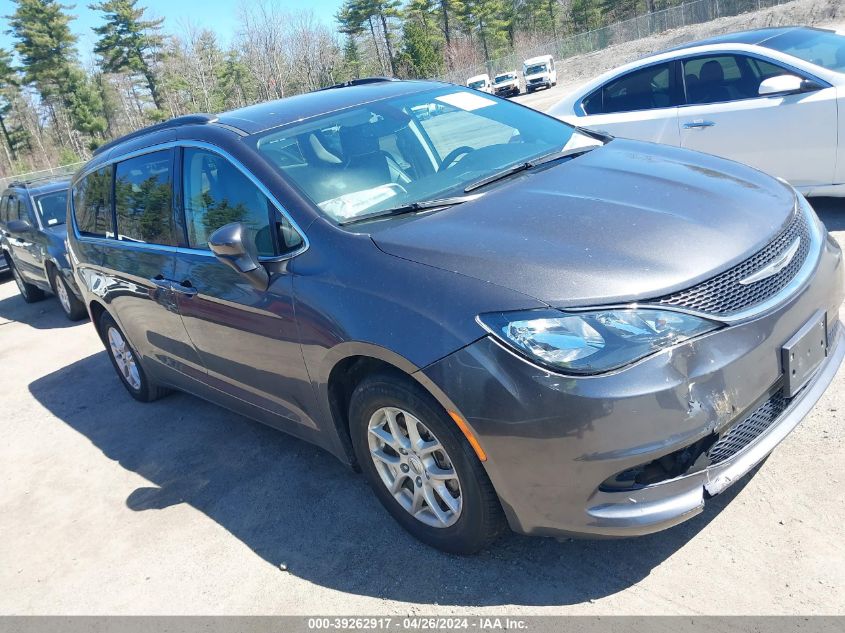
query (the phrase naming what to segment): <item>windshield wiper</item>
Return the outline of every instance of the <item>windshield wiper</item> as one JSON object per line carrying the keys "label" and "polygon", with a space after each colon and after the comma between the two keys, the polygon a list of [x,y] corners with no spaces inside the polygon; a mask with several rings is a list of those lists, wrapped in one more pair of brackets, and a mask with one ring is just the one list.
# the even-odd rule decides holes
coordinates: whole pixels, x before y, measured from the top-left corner
{"label": "windshield wiper", "polygon": [[514,165],[470,184],[463,190],[468,193],[492,183],[522,172],[566,158],[574,157],[588,152],[601,145],[591,145],[557,151],[526,162]]}
{"label": "windshield wiper", "polygon": [[415,202],[359,216],[342,221],[339,224],[343,226],[354,224],[377,218],[396,216],[406,214],[427,210],[452,206],[476,199],[484,194],[478,194],[470,196],[459,196],[428,200]]}

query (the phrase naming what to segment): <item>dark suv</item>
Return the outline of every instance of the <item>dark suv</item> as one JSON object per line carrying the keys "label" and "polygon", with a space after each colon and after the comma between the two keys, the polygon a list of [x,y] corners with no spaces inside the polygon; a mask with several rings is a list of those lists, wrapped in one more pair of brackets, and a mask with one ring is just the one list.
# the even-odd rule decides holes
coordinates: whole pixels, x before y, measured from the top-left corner
{"label": "dark suv", "polygon": [[788,185],[745,166],[681,149],[611,138],[582,130],[504,99],[442,83],[371,80],[221,114],[187,116],[133,134],[101,149],[73,180],[70,254],[90,315],[125,387],[136,400],[150,401],[173,389],[185,390],[319,445],[364,472],[380,501],[405,528],[429,544],[454,552],[470,552],[491,541],[505,525],[527,534],[641,535],[670,527],[700,512],[706,502],[752,469],[799,423],[830,383],[845,353],[838,313],[843,297],[843,255],[803,197]]}
{"label": "dark suv", "polygon": [[57,179],[49,178],[26,182],[12,182],[4,192],[0,201],[0,245],[2,249],[4,262],[11,270],[14,279],[24,300],[29,303],[43,299],[47,291],[56,295],[65,314],[71,320],[79,320],[88,315],[66,256],[66,230],[68,177]]}

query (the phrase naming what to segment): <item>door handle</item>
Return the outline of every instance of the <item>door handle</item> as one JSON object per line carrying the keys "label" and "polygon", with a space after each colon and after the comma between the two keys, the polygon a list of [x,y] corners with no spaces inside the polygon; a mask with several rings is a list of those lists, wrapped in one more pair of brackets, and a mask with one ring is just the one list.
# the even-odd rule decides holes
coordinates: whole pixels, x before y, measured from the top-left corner
{"label": "door handle", "polygon": [[686,129],[702,128],[711,127],[715,126],[715,122],[706,120],[697,120],[690,122],[684,123],[683,127]]}
{"label": "door handle", "polygon": [[150,279],[153,285],[163,290],[165,290],[182,295],[187,297],[191,297],[197,294],[198,290],[194,288],[189,280],[185,280],[181,282],[177,282],[163,277],[163,275],[158,275]]}
{"label": "door handle", "polygon": [[158,275],[150,279],[151,283],[160,289],[165,290],[171,290],[171,286],[172,282],[161,275]]}
{"label": "door handle", "polygon": [[175,292],[182,295],[187,297],[191,297],[195,296],[199,291],[195,288],[194,288],[189,280],[185,280],[181,282],[171,282],[171,289]]}

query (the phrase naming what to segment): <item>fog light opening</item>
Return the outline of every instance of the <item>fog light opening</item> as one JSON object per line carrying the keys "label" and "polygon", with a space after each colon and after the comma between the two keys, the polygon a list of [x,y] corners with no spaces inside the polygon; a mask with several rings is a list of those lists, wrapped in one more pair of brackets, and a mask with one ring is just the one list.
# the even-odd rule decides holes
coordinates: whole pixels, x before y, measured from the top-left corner
{"label": "fog light opening", "polygon": [[603,491],[618,491],[635,490],[704,469],[710,464],[710,460],[706,453],[719,437],[715,434],[711,434],[691,445],[646,463],[625,470],[605,480],[599,488]]}

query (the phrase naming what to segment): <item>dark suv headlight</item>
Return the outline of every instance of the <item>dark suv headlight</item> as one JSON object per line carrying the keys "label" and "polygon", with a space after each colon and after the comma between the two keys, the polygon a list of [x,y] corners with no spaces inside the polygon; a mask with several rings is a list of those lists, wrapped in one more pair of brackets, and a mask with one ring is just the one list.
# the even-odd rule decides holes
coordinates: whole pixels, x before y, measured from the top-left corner
{"label": "dark suv headlight", "polygon": [[555,310],[510,312],[485,314],[478,317],[482,325],[497,338],[538,364],[558,372],[580,374],[596,374],[623,367],[658,351],[719,328],[721,324],[694,316],[672,311],[647,308],[632,308],[582,312],[564,312]]}

